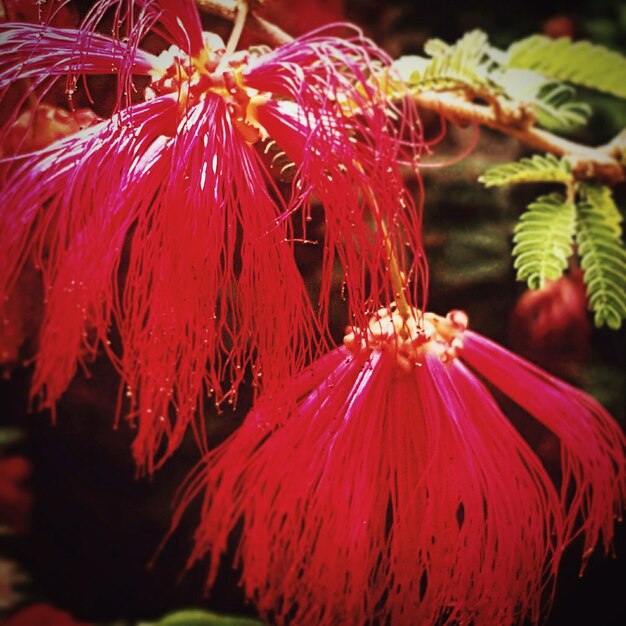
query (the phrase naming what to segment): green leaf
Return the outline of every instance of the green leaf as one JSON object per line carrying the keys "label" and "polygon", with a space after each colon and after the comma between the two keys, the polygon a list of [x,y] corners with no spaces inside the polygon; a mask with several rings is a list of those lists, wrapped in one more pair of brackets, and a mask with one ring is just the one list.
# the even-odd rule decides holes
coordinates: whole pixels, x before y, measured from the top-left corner
{"label": "green leaf", "polygon": [[437,39],[432,39],[425,43],[425,51],[432,59],[415,56],[401,57],[393,65],[410,87],[417,91],[438,90],[447,90],[457,88],[469,88],[482,91],[489,90],[498,91],[499,89],[489,78],[489,70],[492,63],[487,37],[482,31],[475,30],[465,34],[456,44],[449,45]]}
{"label": "green leaf", "polygon": [[615,95],[626,99],[626,57],[618,53],[586,41],[573,42],[568,38],[553,39],[540,35],[535,35],[510,45],[506,65],[512,68],[521,68],[533,70],[547,77],[561,81],[566,81]]}
{"label": "green leaf", "polygon": [[532,70],[506,67],[495,67],[490,73],[491,80],[498,85],[510,100],[532,105],[536,116],[538,125],[551,131],[556,132],[567,133],[586,124],[591,113],[591,107],[587,104],[573,100],[576,91],[569,85],[548,78]]}
{"label": "green leaf", "polygon": [[263,626],[263,622],[255,619],[229,615],[223,615],[207,611],[196,609],[190,609],[176,612],[166,616],[157,622],[156,626]]}
{"label": "green leaf", "polygon": [[541,87],[532,102],[535,106],[538,124],[545,129],[555,132],[570,132],[586,124],[591,114],[591,107],[585,103],[574,101],[575,90],[571,86],[556,82],[548,82]]}
{"label": "green leaf", "polygon": [[614,202],[611,188],[602,185],[586,183],[580,183],[578,189],[580,198],[588,203],[601,208],[604,223],[618,238],[621,237],[623,217]]}
{"label": "green leaf", "polygon": [[564,158],[560,159],[551,154],[535,155],[529,158],[523,158],[516,162],[497,165],[490,168],[478,179],[488,187],[501,186],[514,183],[555,182],[567,184],[573,181],[570,165]]}
{"label": "green leaf", "polygon": [[555,193],[539,197],[535,202],[531,203],[515,228],[513,254],[515,258],[514,266],[517,270],[517,280],[526,281],[530,289],[537,289],[542,287],[546,279],[557,280],[567,267],[567,260],[571,254],[576,221],[575,205],[566,201],[562,194]]}
{"label": "green leaf", "polygon": [[0,431],[0,447],[8,446],[15,443],[21,439],[22,439],[23,435],[22,431],[12,428],[2,428]]}
{"label": "green leaf", "polygon": [[579,187],[579,198],[576,231],[576,239],[588,295],[590,309],[594,312],[594,319],[596,326],[602,326],[606,324],[609,328],[618,329],[626,316],[626,251],[622,239],[622,218],[613,200],[610,188],[596,184],[582,183]]}

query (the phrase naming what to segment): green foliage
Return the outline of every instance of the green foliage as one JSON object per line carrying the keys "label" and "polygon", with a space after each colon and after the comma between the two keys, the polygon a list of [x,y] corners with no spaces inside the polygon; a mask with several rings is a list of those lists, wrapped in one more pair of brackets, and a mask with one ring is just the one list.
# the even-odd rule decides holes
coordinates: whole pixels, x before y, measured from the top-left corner
{"label": "green foliage", "polygon": [[487,187],[501,186],[514,183],[554,182],[567,184],[573,181],[570,165],[564,158],[560,159],[551,154],[535,155],[529,158],[523,158],[516,162],[497,165],[489,168],[479,179]]}
{"label": "green foliage", "polygon": [[506,62],[507,67],[530,69],[552,79],[574,83],[615,95],[626,99],[626,57],[618,53],[585,41],[573,42],[567,38],[553,39],[540,35],[534,35],[511,45],[508,50],[508,58]]}
{"label": "green foliage", "polygon": [[447,226],[443,240],[444,253],[441,259],[433,260],[432,264],[448,287],[467,288],[484,283],[508,280],[510,268],[508,236],[510,224],[494,224],[492,220],[483,220],[476,223],[455,227]]}
{"label": "green foliage", "polygon": [[413,56],[400,57],[394,64],[395,68],[412,91],[417,94],[426,91],[463,91],[469,96],[478,98],[494,104],[499,109],[504,106],[527,104],[534,108],[538,125],[555,132],[569,132],[587,123],[590,113],[588,105],[574,100],[575,89],[537,71],[507,65],[508,57],[506,53],[490,45],[486,35],[481,31],[475,30],[466,34],[454,44],[450,45],[438,39],[432,39],[426,42],[424,50],[427,57]]}
{"label": "green foliage", "polygon": [[[429,58],[405,57],[398,60],[395,66],[417,96],[423,91],[460,91],[469,99],[490,103],[502,124],[511,114],[511,121],[531,119],[523,117],[524,109],[532,105],[537,125],[554,132],[569,132],[587,123],[591,110],[587,104],[575,101],[574,83],[626,99],[626,56],[586,42],[572,42],[568,39],[553,40],[542,36],[534,36],[513,44],[506,52],[491,46],[485,34],[475,29],[452,45],[433,38],[424,47]],[[626,254],[622,240],[621,218],[608,188],[596,185],[577,183],[567,160],[547,153],[489,168],[479,179],[487,188],[516,183],[560,183],[577,193],[580,203],[568,202],[562,194],[543,195],[530,205],[515,229],[513,252],[518,279],[526,281],[530,288],[540,288],[546,280],[557,280],[566,268],[575,238],[578,244],[591,307],[595,314],[595,324],[618,328],[626,315]]]}
{"label": "green foliage", "polygon": [[597,327],[606,324],[609,328],[618,329],[626,315],[626,251],[622,239],[621,216],[613,200],[611,190],[603,185],[581,184],[579,190],[580,201],[578,205],[578,212],[576,230],[576,239],[588,295],[590,309],[595,312],[594,320]]}
{"label": "green foliage", "polygon": [[507,98],[514,102],[527,104],[533,107],[537,120],[538,125],[551,131],[556,132],[567,133],[586,124],[591,113],[591,108],[586,104],[574,100],[575,92],[573,87],[548,78],[532,70],[500,66],[489,74],[491,79],[500,86]]}
{"label": "green foliage", "polygon": [[428,59],[417,56],[403,57],[396,62],[397,67],[410,87],[417,91],[438,90],[448,90],[458,88],[472,89],[477,91],[492,90],[496,91],[497,87],[490,79],[488,75],[491,61],[487,37],[482,31],[475,30],[466,34],[452,46],[438,39],[431,39],[424,45],[425,52],[432,58]]}
{"label": "green foliage", "polygon": [[531,203],[515,228],[513,254],[515,258],[514,266],[517,270],[517,280],[525,280],[531,289],[537,289],[542,287],[546,279],[557,280],[566,268],[568,259],[571,254],[576,222],[576,209],[574,204],[566,201],[562,194],[554,193],[539,197],[535,202]]}
{"label": "green foliage", "polygon": [[13,444],[22,439],[23,434],[20,430],[13,428],[0,428],[0,447],[8,446]]}
{"label": "green foliage", "polygon": [[576,91],[570,86],[557,82],[550,81],[543,84],[538,90],[532,101],[535,106],[538,124],[542,127],[553,132],[567,133],[585,125],[591,114],[591,107],[587,104],[573,100]]}
{"label": "green foliage", "polygon": [[198,609],[191,609],[176,612],[166,616],[157,622],[156,626],[263,626],[263,622],[255,619],[247,618],[236,616],[223,615]]}

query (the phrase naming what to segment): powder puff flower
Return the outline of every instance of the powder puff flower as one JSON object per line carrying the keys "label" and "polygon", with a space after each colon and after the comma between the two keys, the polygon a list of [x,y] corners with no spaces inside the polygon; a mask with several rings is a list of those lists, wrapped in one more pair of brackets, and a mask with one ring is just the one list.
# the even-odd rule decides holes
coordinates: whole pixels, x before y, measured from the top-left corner
{"label": "powder puff flower", "polygon": [[[414,625],[468,623],[483,625],[537,622],[551,601],[558,564],[565,546],[582,533],[585,561],[600,539],[607,550],[613,535],[614,516],[621,515],[626,499],[626,439],[616,423],[594,400],[468,329],[466,315],[457,311],[444,318],[428,313],[404,320],[396,310],[381,309],[364,332],[350,331],[341,347],[327,354],[289,383],[282,412],[276,412],[274,398],[265,406],[262,398],[233,436],[208,455],[182,489],[176,521],[193,498],[202,498],[201,519],[190,564],[210,552],[208,586],[212,584],[234,528],[239,535],[236,557],[245,591],[271,623],[324,626],[373,624]],[[555,481],[527,442],[509,422],[483,381],[493,384],[560,440],[561,477]]]}
{"label": "powder puff flower", "polygon": [[[0,99],[16,80],[25,84],[21,101],[41,100],[59,79],[65,80],[68,96],[89,91],[87,75],[113,75],[118,82],[113,116],[35,152],[3,159],[7,173],[0,192],[0,303],[10,296],[27,258],[33,257],[43,276],[45,309],[32,388],[42,407],[52,408],[77,371],[103,347],[122,375],[125,405],[138,430],[133,449],[140,468],[150,471],[173,452],[191,423],[202,446],[201,414],[208,393],[218,404],[233,399],[246,370],[270,390],[315,355],[323,332],[334,257],[341,259],[351,311],[363,311],[385,291],[382,279],[365,289],[359,260],[366,257],[373,276],[384,274],[389,261],[379,238],[360,227],[374,216],[397,226],[391,236],[400,239],[400,228],[409,231],[419,270],[419,209],[407,200],[399,217],[403,188],[395,157],[415,149],[420,141],[393,126],[402,114],[372,82],[373,67],[388,67],[387,57],[359,34],[342,40],[320,32],[264,53],[240,52],[229,56],[218,36],[203,31],[192,0],[101,0],[92,7],[79,29],[12,23],[0,25]],[[316,320],[295,262],[290,214],[311,201],[312,193],[326,202],[328,234],[321,314]],[[284,203],[257,148],[271,137],[297,164],[292,199]],[[152,32],[170,46],[157,56],[138,46]],[[113,36],[95,31],[101,21],[113,14]],[[18,105],[4,126],[5,134],[21,113]],[[356,210],[345,212],[347,198],[355,200]]]}

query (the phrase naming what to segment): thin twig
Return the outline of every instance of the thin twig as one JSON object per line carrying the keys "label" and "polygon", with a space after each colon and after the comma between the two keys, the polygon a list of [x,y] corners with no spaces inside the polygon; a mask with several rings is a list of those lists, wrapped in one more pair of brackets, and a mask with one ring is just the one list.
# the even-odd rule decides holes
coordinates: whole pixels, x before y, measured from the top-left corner
{"label": "thin twig", "polygon": [[[244,26],[255,34],[266,43],[275,46],[285,44],[293,40],[293,37],[275,25],[257,15],[254,10],[249,10],[247,16]],[[238,11],[237,0],[195,0],[199,10],[209,14],[218,16],[233,22],[237,19]]]}
{"label": "thin twig", "polygon": [[[377,219],[380,226],[384,246],[386,251],[394,294],[394,300],[398,311],[405,322],[411,315],[412,310],[406,295],[406,282],[404,273],[400,264],[396,248],[387,224],[383,216],[381,216],[377,200],[372,190],[368,187],[365,191],[372,213]],[[363,171],[359,164],[355,164],[357,168]]]}
{"label": "thin twig", "polygon": [[249,10],[248,4],[246,0],[239,0],[236,4],[236,16],[233,28],[226,46],[225,55],[228,56],[235,52],[245,25]]}
{"label": "thin twig", "polygon": [[509,120],[497,113],[492,107],[474,103],[452,93],[424,92],[415,96],[416,102],[425,108],[439,112],[447,118],[456,123],[477,123],[515,137],[532,148],[565,157],[570,162],[575,176],[582,179],[597,178],[608,184],[613,185],[626,180],[626,170],[620,155],[626,148],[626,130],[608,144],[595,148],[576,143],[529,124],[518,124],[514,119]]}

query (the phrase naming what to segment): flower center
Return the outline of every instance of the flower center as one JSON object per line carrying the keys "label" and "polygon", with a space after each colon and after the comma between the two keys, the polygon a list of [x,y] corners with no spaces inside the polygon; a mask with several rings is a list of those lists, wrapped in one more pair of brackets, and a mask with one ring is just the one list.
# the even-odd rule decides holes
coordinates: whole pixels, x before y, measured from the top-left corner
{"label": "flower center", "polygon": [[411,372],[415,366],[420,366],[427,353],[437,356],[443,362],[447,362],[457,357],[459,351],[463,346],[462,336],[468,325],[468,315],[461,310],[453,310],[444,317],[428,312],[423,313],[415,308],[411,308],[411,316],[405,319],[393,305],[389,308],[381,308],[371,319],[366,330],[350,327],[343,340],[345,347],[355,354],[364,352],[370,353],[374,350],[385,350],[395,356],[398,368],[405,372]]}
{"label": "flower center", "polygon": [[190,56],[175,45],[160,54],[152,72],[152,82],[145,92],[146,100],[169,93],[178,93],[182,111],[188,106],[200,103],[210,92],[219,95],[226,101],[233,124],[248,143],[254,143],[260,139],[260,131],[248,114],[248,106],[252,97],[256,96],[256,91],[247,88],[243,83],[242,72],[248,57],[248,52],[239,52],[225,57],[226,48],[221,38],[214,34],[204,32],[204,48],[196,56]]}

